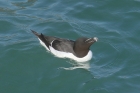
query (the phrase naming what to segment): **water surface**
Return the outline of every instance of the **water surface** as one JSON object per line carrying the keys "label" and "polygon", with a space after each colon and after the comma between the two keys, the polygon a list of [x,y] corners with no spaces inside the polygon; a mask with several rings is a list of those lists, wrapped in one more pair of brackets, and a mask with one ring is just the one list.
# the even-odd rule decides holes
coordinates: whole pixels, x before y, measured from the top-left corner
{"label": "water surface", "polygon": [[[78,1],[78,0],[39,0],[21,0],[23,1],[15,0],[0,0],[0,67],[0,89],[1,93],[139,93],[140,89],[140,62],[140,52],[139,48],[140,44],[139,39],[140,41],[140,34],[139,27],[140,23],[139,19],[140,15],[140,1],[138,0],[82,0]],[[93,37],[95,36],[99,38],[98,42],[92,45],[91,49],[93,52],[93,58],[89,62],[83,63],[78,63],[73,61],[69,59],[61,59],[54,56],[50,53],[45,50],[45,48],[40,45],[38,39],[31,33],[30,28],[40,33],[47,35],[55,36],[64,38],[68,38],[74,40],[82,36],[89,37]]]}

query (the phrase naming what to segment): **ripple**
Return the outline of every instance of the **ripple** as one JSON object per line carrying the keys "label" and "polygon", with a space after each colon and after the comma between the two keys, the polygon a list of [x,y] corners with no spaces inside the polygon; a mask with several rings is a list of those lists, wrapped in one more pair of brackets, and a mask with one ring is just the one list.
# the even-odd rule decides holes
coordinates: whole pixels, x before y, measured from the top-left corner
{"label": "ripple", "polygon": [[[2,82],[1,85],[1,92],[6,93],[10,92],[17,93],[31,91],[46,92],[46,91],[51,93],[58,92],[83,93],[106,92],[123,93],[131,92],[134,93],[138,93],[140,88],[139,83],[140,74],[139,53],[140,52],[139,47],[140,46],[139,41],[139,14],[140,10],[139,4],[140,0],[126,0],[121,2],[116,0],[108,0],[102,1],[96,0],[80,1],[52,0],[48,1],[44,0],[25,0],[21,1],[15,0],[0,0],[0,23],[1,27],[0,42],[1,47],[0,66],[1,78]],[[91,37],[95,36],[99,38],[99,41],[90,48],[93,52],[93,59],[86,63],[78,63],[74,61],[67,59],[62,59],[56,58],[46,52],[44,48],[40,47],[40,46],[36,38],[31,34],[30,29],[33,29],[46,34],[61,37],[70,38],[74,39],[81,36]]]}
{"label": "ripple", "polygon": [[34,2],[35,4],[37,0],[28,0],[25,2],[21,1],[23,2],[12,2],[13,5],[20,8],[24,9],[28,7],[29,6],[33,6],[34,4]]}
{"label": "ripple", "polygon": [[68,61],[68,63],[69,63],[74,67],[60,67],[60,69],[70,70],[81,69],[89,70],[90,68],[90,63],[88,62],[80,62],[82,63],[73,61]]}

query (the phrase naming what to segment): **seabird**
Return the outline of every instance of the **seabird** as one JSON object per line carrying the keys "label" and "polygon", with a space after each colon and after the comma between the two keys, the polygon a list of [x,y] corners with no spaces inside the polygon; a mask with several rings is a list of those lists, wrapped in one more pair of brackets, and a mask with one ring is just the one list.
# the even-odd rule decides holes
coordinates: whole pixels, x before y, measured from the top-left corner
{"label": "seabird", "polygon": [[41,44],[42,45],[49,51],[57,57],[62,58],[69,58],[74,60],[78,62],[85,62],[91,60],[92,56],[92,50],[91,52],[90,47],[93,43],[97,42],[98,38],[97,37],[91,38],[81,37],[76,40],[77,41],[66,39],[50,36],[46,36],[41,33],[42,34],[39,34],[36,32],[32,30],[31,30],[33,33],[34,34],[37,36]]}

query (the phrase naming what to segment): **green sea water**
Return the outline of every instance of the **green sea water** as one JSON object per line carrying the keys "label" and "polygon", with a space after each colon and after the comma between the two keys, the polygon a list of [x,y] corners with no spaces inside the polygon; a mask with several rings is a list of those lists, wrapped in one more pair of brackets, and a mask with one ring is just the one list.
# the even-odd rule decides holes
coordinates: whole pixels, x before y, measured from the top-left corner
{"label": "green sea water", "polygon": [[[140,93],[140,27],[140,0],[21,0],[0,0],[0,93]],[[69,59],[58,58],[51,54],[52,53],[47,52],[45,48],[41,46],[37,38],[31,33],[30,29],[34,30],[45,35],[55,36],[57,37],[66,38],[74,40],[81,36],[88,37],[92,37],[96,36],[99,40],[94,44],[90,48],[93,53],[93,58],[89,62],[81,63],[76,62]]]}

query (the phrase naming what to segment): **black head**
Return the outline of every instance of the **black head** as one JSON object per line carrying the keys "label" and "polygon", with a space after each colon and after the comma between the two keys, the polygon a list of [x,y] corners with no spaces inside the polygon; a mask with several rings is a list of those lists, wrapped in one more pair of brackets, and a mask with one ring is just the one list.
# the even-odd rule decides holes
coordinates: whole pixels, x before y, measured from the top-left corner
{"label": "black head", "polygon": [[98,38],[96,37],[92,38],[80,37],[82,38],[78,38],[75,43],[76,46],[83,48],[89,48],[93,43],[97,42]]}
{"label": "black head", "polygon": [[79,54],[80,54],[80,56],[86,55],[88,52],[90,47],[93,43],[97,42],[98,38],[97,37],[91,38],[90,38],[83,37],[79,38],[75,41],[74,46],[74,51]]}

